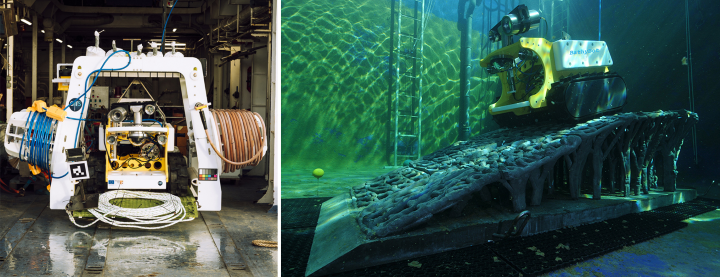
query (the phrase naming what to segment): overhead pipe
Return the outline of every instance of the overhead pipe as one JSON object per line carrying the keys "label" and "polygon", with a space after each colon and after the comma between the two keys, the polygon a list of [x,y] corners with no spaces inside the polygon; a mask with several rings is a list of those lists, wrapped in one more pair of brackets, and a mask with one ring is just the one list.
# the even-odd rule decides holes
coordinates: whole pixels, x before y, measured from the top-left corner
{"label": "overhead pipe", "polygon": [[191,15],[191,23],[193,22],[199,25],[204,25],[205,23],[205,16],[204,14],[200,14],[198,15]]}
{"label": "overhead pipe", "polygon": [[[163,14],[163,8],[139,7],[99,7],[77,6],[71,6],[65,5],[56,0],[51,0],[54,5],[62,12],[78,13],[105,14]],[[197,7],[195,8],[178,8],[174,9],[173,14],[198,14],[202,13],[202,7]]]}
{"label": "overhead pipe", "polygon": [[58,33],[62,33],[66,30],[71,26],[76,25],[81,25],[94,26],[110,24],[114,22],[114,16],[109,14],[104,14],[96,16],[88,17],[83,17],[71,16],[64,19],[60,24],[58,29]]}
{"label": "overhead pipe", "polygon": [[66,18],[59,24],[50,18],[43,19],[44,40],[47,42],[54,40],[54,33],[61,34],[71,26],[76,25],[81,25],[94,26],[110,24],[114,21],[114,16],[107,14],[102,15],[85,17],[71,16]]}
{"label": "overhead pipe", "polygon": [[236,52],[232,54],[221,58],[221,63],[217,66],[219,67],[231,61],[252,55],[256,54],[256,51],[260,49],[265,48],[268,46],[266,45],[262,45],[264,46],[255,47],[251,48],[241,51]]}
{"label": "overhead pipe", "polygon": [[236,34],[236,35],[228,37],[226,37],[227,41],[225,42],[218,43],[214,44],[209,48],[210,52],[214,52],[221,48],[226,46],[232,43],[232,41],[245,35],[252,33],[252,30],[246,30],[250,28],[244,27],[239,29],[241,32]]}
{"label": "overhead pipe", "polygon": [[57,25],[51,18],[47,18],[43,19],[43,29],[45,32],[44,37],[45,42],[49,42],[53,41],[54,37],[53,36],[54,30]]}
{"label": "overhead pipe", "polygon": [[233,17],[221,21],[218,27],[212,29],[212,34],[221,30],[225,32],[235,31],[238,26],[244,26],[250,23],[251,16],[256,16],[268,13],[270,7],[262,6],[260,7],[255,7],[243,9],[239,14]]}
{"label": "overhead pipe", "polygon": [[459,113],[459,134],[458,141],[467,141],[470,136],[469,113],[469,98],[470,82],[471,68],[470,64],[471,58],[471,49],[470,45],[472,25],[473,12],[476,5],[476,0],[460,0],[458,10],[458,20],[457,29],[461,32],[460,75],[460,86]]}
{"label": "overhead pipe", "polygon": [[[190,18],[192,25],[192,20],[199,21],[203,22],[205,20],[198,20],[204,16],[200,15],[195,15],[185,16],[177,15],[173,14],[168,22],[168,28],[174,25],[178,27],[186,27],[188,22],[184,18]],[[168,17],[164,17],[164,19],[162,14],[152,14],[147,16],[147,23],[160,25],[161,28]],[[180,25],[184,23],[186,25]]]}
{"label": "overhead pipe", "polygon": [[[263,6],[260,7],[255,7],[243,9],[238,15],[221,21],[219,25],[211,30],[211,32],[206,34],[202,33],[203,37],[201,40],[206,40],[205,44],[206,48],[211,48],[211,50],[221,47],[230,41],[214,44],[208,38],[213,38],[213,33],[217,33],[221,30],[224,32],[230,32],[235,33],[238,29],[239,26],[239,31],[246,31],[253,26],[249,26],[252,16],[261,16],[268,13],[270,11],[269,7]],[[204,20],[199,17],[194,20],[198,23],[204,22]],[[233,36],[231,40],[244,34]]]}

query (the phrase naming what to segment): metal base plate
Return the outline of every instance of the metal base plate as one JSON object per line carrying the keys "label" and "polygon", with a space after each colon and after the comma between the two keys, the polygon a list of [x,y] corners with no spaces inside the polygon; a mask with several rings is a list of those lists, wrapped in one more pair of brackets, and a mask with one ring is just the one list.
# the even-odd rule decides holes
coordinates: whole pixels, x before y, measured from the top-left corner
{"label": "metal base plate", "polygon": [[85,210],[91,208],[98,208],[99,198],[100,194],[86,194],[83,202],[83,195],[79,195],[73,196],[70,199],[68,210],[72,211],[80,211]]}

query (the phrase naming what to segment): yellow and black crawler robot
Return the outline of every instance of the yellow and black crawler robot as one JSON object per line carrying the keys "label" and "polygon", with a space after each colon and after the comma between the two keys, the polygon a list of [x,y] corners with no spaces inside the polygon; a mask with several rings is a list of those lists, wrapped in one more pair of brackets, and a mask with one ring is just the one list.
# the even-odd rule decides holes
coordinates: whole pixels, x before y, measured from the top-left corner
{"label": "yellow and black crawler robot", "polygon": [[490,30],[489,37],[492,42],[502,42],[503,47],[491,53],[479,62],[489,73],[498,75],[502,86],[502,93],[496,103],[490,105],[489,110],[498,125],[511,127],[551,120],[556,121],[580,121],[603,115],[619,112],[625,104],[627,94],[624,79],[617,74],[609,72],[609,66],[614,65],[605,41],[571,40],[560,40],[553,42],[540,38],[520,38],[518,42],[513,42],[513,36],[537,28],[541,19],[538,12],[529,9],[524,5],[519,5]]}

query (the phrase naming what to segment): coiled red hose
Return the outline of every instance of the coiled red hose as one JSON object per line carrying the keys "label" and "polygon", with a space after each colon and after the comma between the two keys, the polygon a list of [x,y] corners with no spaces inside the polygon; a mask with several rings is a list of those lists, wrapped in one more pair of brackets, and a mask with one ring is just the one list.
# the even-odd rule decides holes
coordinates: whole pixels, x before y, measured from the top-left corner
{"label": "coiled red hose", "polygon": [[19,193],[19,191],[12,189],[5,183],[0,178],[0,185],[0,189],[1,189],[9,193]]}

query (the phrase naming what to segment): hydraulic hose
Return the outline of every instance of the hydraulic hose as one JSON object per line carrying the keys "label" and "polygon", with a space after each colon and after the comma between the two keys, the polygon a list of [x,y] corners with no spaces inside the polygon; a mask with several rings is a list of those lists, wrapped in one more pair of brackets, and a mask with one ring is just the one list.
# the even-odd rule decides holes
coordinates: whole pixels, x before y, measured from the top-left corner
{"label": "hydraulic hose", "polygon": [[179,0],[175,0],[169,13],[167,17],[163,26],[163,30],[161,42],[161,54],[164,54],[165,36],[165,32],[167,25],[168,22],[171,16],[172,12],[178,1]]}
{"label": "hydraulic hose", "polygon": [[20,192],[16,190],[11,188],[5,183],[0,178],[0,189],[1,189],[9,193],[18,193]]}
{"label": "hydraulic hose", "polygon": [[[222,143],[222,151],[226,156],[223,155],[209,138],[210,145],[213,149],[224,162],[223,168],[223,172],[229,173],[246,166],[254,166],[258,164],[264,156],[267,146],[266,126],[261,116],[257,113],[246,110],[236,110],[224,109],[218,110],[210,109],[216,123],[223,127],[220,130],[220,140]],[[207,128],[205,128],[206,135],[210,138]]]}

